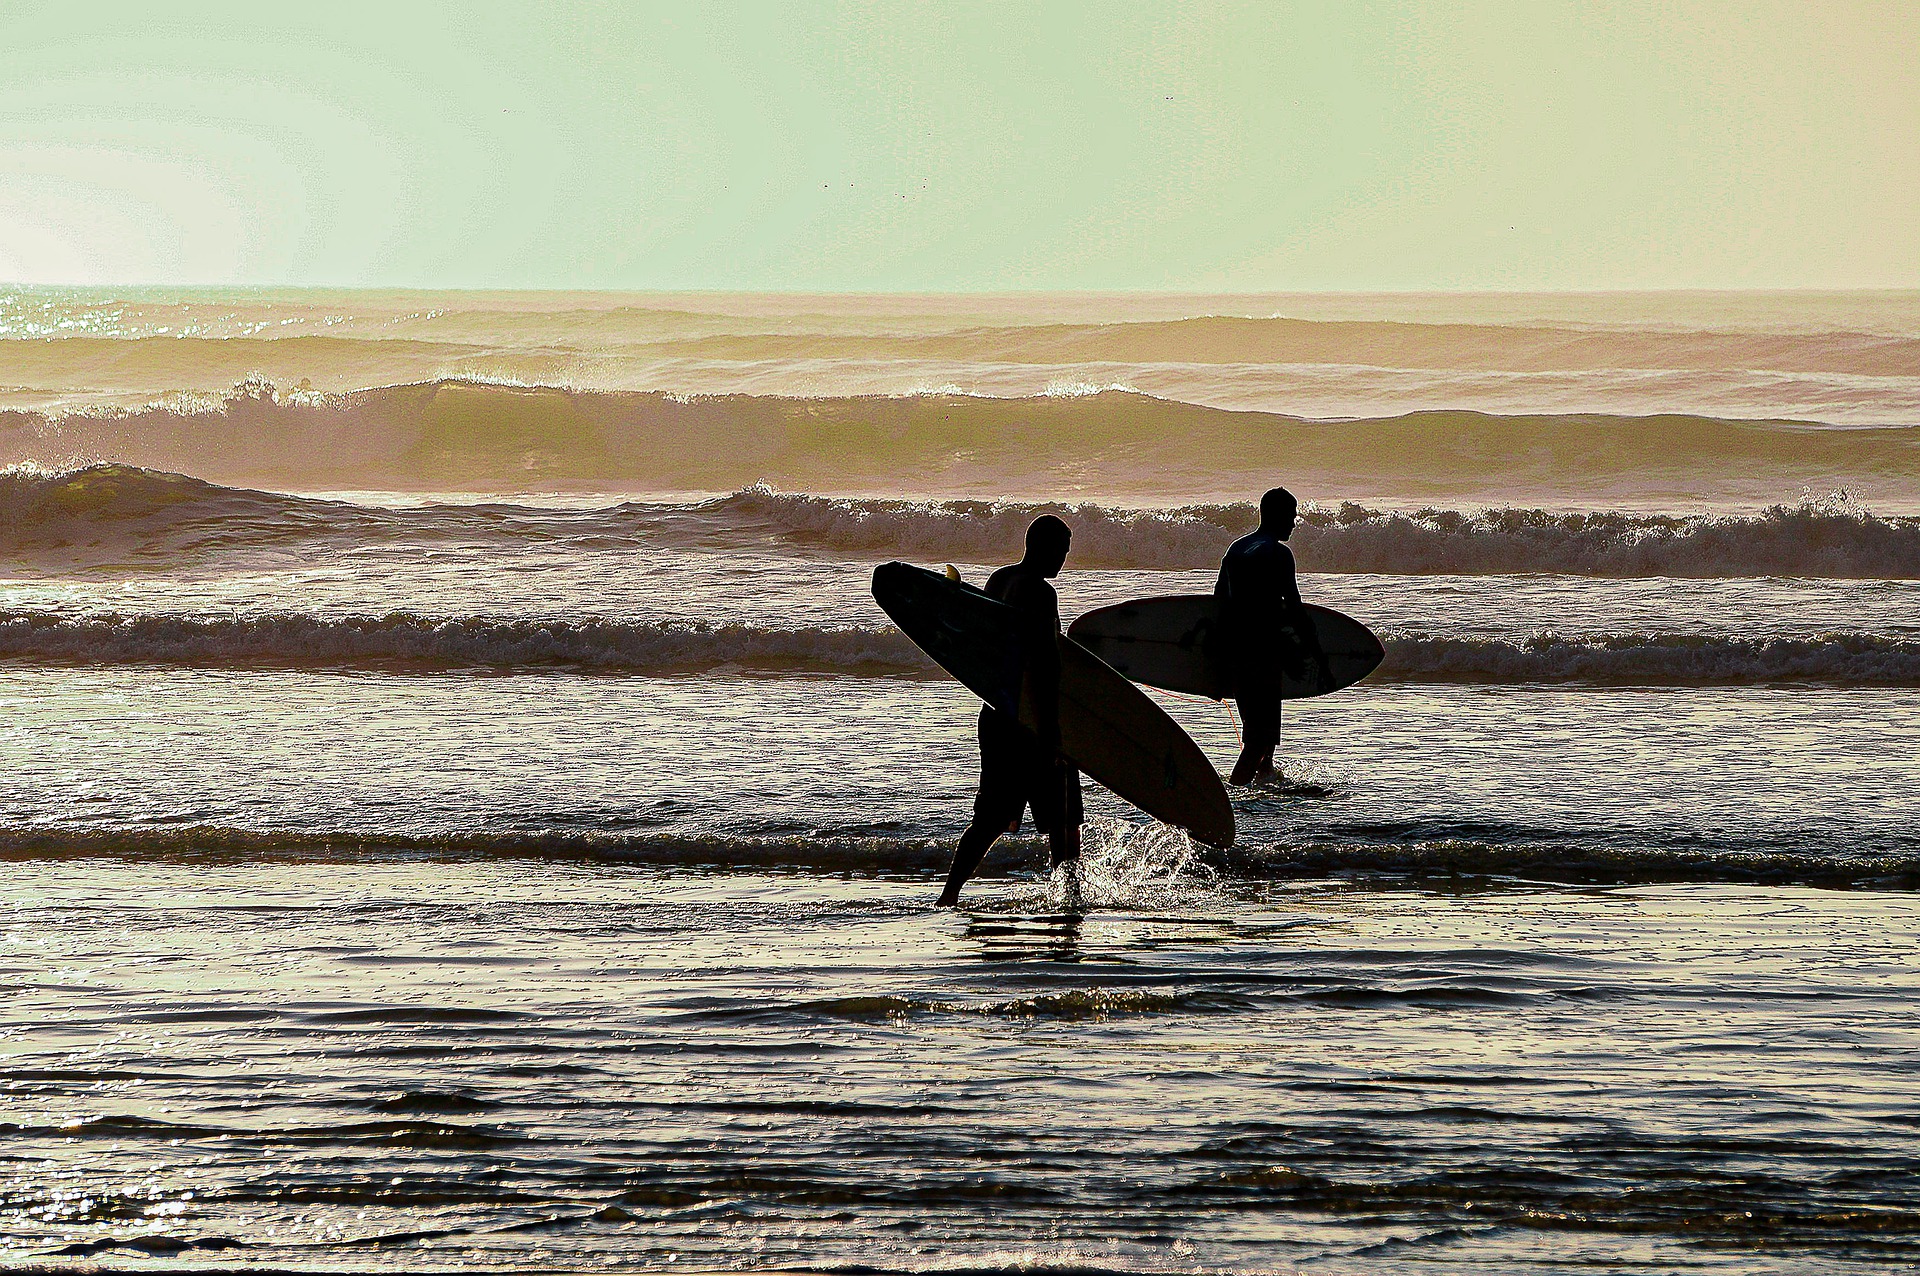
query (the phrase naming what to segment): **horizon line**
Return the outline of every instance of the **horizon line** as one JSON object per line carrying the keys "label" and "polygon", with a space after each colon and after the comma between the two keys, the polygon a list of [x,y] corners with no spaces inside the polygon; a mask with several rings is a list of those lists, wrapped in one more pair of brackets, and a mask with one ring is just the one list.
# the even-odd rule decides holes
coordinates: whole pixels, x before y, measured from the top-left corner
{"label": "horizon line", "polygon": [[125,289],[193,291],[271,291],[433,293],[653,295],[658,296],[916,297],[1078,297],[1471,296],[1786,295],[1886,293],[1920,295],[1920,281],[1910,284],[1761,286],[1663,286],[1483,288],[1108,288],[880,289],[754,288],[711,286],[680,287],[378,284],[371,283],[107,282],[0,281],[0,289],[90,291]]}

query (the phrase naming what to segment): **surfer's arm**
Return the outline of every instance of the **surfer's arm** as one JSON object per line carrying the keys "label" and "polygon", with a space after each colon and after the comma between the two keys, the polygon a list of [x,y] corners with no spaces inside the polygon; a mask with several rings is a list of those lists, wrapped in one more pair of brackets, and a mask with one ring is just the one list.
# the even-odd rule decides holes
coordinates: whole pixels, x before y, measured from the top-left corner
{"label": "surfer's arm", "polygon": [[1314,661],[1325,680],[1332,681],[1327,658],[1321,646],[1317,629],[1300,594],[1292,552],[1283,548],[1277,563],[1276,597],[1282,622],[1294,635],[1303,654]]}
{"label": "surfer's arm", "polygon": [[1312,634],[1312,626],[1299,590],[1290,557],[1285,563],[1276,590],[1277,612],[1283,623],[1300,635],[1303,642],[1309,641]]}

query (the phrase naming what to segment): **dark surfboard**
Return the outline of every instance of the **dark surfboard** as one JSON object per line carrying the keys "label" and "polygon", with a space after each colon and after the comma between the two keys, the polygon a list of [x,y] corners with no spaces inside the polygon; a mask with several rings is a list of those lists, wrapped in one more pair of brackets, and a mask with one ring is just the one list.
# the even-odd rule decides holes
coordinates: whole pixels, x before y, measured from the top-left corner
{"label": "dark surfboard", "polygon": [[[1079,644],[1062,635],[1059,718],[1062,752],[1090,777],[1160,821],[1186,829],[1204,843],[1225,847],[1236,837],[1232,809],[1218,775],[1202,751],[1156,703]],[[1032,726],[1032,708],[1022,695],[1022,673],[1011,608],[976,588],[932,571],[897,562],[880,565],[874,572],[872,589],[877,602],[912,641],[988,704]]]}
{"label": "dark surfboard", "polygon": [[[1210,594],[1150,598],[1098,609],[1073,621],[1069,636],[1133,681],[1175,692],[1222,700],[1234,694],[1229,673],[1216,658],[1215,641],[1219,617],[1218,601]],[[1306,605],[1332,676],[1324,679],[1316,665],[1277,644],[1272,657],[1282,676],[1282,699],[1300,699],[1321,695],[1350,686],[1372,673],[1385,658],[1382,644],[1363,624],[1328,608]]]}

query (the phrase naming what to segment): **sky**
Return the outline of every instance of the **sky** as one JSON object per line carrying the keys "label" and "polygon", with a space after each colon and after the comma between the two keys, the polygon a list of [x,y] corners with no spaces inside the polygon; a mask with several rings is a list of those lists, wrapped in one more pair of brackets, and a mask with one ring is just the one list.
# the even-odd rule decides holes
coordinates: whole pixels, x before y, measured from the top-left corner
{"label": "sky", "polygon": [[0,2],[0,280],[31,283],[862,291],[1120,290],[1237,291],[1920,287],[1920,3],[1749,0],[1157,3],[526,3],[132,4]]}

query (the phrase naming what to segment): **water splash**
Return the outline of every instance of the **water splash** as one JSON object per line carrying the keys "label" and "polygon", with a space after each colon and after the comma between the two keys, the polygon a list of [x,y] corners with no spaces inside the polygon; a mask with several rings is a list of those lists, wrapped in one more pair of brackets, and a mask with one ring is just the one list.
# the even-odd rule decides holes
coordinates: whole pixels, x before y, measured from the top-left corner
{"label": "water splash", "polygon": [[1865,505],[1859,491],[1849,486],[1840,486],[1824,493],[1817,493],[1812,485],[1802,485],[1797,511],[1805,514],[1831,519],[1849,519],[1863,521],[1870,519],[1872,515]]}
{"label": "water splash", "polygon": [[1312,761],[1281,757],[1276,760],[1279,769],[1272,775],[1260,778],[1232,792],[1237,804],[1257,802],[1266,799],[1337,800],[1351,796],[1351,788],[1344,777],[1322,764]]}
{"label": "water splash", "polygon": [[1162,824],[1137,825],[1120,819],[1090,819],[1082,828],[1082,852],[1078,865],[1057,867],[1047,881],[1038,884],[1022,904],[1069,910],[1175,908],[1218,899],[1221,875],[1200,858],[1201,849],[1184,831]]}

